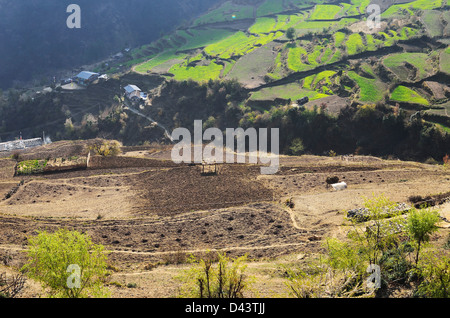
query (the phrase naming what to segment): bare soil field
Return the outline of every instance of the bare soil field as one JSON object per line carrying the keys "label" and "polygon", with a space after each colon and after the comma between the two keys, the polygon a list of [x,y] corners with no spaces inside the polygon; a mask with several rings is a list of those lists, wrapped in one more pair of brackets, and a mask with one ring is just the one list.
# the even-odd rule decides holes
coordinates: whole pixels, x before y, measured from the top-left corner
{"label": "bare soil field", "polygon": [[[357,156],[345,157],[324,157],[310,156],[292,157],[280,156],[280,171],[274,175],[260,175],[260,166],[247,164],[221,164],[218,175],[202,176],[200,166],[176,165],[170,161],[170,146],[150,147],[125,147],[121,156],[110,158],[94,157],[92,166],[84,170],[20,177],[14,177],[14,160],[0,159],[0,260],[9,255],[8,271],[15,271],[24,264],[27,237],[43,230],[52,231],[62,228],[74,229],[90,235],[95,243],[104,245],[109,252],[109,262],[114,270],[110,280],[121,283],[110,287],[113,297],[174,297],[179,286],[174,277],[187,267],[185,263],[188,254],[201,255],[210,250],[226,251],[231,257],[249,254],[249,271],[259,279],[250,296],[274,297],[287,294],[277,265],[284,262],[294,262],[306,255],[322,251],[321,241],[327,237],[344,237],[348,229],[345,220],[347,210],[363,206],[365,197],[384,194],[393,201],[406,203],[411,195],[424,196],[447,192],[450,188],[450,172],[441,166]],[[54,146],[27,152],[29,156],[48,156],[81,153],[86,148],[79,144],[69,147],[61,149]],[[349,185],[346,190],[337,192],[326,186],[326,178],[335,176]],[[37,297],[42,291],[30,280],[30,288],[22,297]],[[446,222],[433,240],[441,240],[450,232]],[[139,284],[137,288],[122,287],[131,282]],[[448,215],[448,203],[441,208],[443,215]],[[290,208],[284,204],[289,198],[294,203]],[[16,187],[16,191],[6,199],[6,194]]]}

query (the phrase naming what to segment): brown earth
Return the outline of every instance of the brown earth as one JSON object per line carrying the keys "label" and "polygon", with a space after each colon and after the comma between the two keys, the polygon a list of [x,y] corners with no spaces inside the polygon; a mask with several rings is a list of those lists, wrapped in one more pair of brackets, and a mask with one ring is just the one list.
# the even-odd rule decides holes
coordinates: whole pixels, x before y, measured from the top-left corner
{"label": "brown earth", "polygon": [[[248,254],[251,260],[248,269],[260,279],[257,284],[258,296],[270,297],[287,293],[277,264],[296,261],[298,256],[321,252],[321,240],[327,237],[343,237],[348,230],[345,224],[346,210],[363,206],[365,197],[384,194],[395,202],[407,202],[409,197],[415,195],[426,196],[446,192],[450,189],[450,172],[438,166],[361,156],[347,157],[319,157],[313,156],[291,157],[280,156],[280,171],[274,175],[261,175],[259,166],[246,164],[221,165],[219,175],[201,176],[201,166],[176,165],[170,161],[170,147],[124,147],[125,152],[120,157],[110,158],[94,157],[93,164],[89,169],[23,177],[13,177],[14,161],[6,159],[0,161],[0,261],[7,254],[12,257],[8,270],[20,268],[24,262],[27,237],[41,230],[53,231],[62,228],[74,229],[90,235],[95,243],[102,244],[110,251],[109,260],[115,271],[110,279],[123,285],[136,281],[138,288],[110,286],[114,297],[173,297],[179,286],[173,278],[185,268],[186,254],[200,255],[209,250],[227,251],[231,257]],[[348,183],[348,189],[338,192],[326,187],[326,178],[334,176]],[[445,237],[450,231],[445,223],[436,240]],[[9,199],[4,196],[23,180],[24,182]],[[38,296],[41,292],[38,287],[32,293],[29,289],[23,296]],[[62,150],[55,147],[56,154],[71,153],[75,150]],[[33,153],[49,155],[49,150],[36,149]],[[291,198],[294,207],[288,208],[284,203]],[[442,213],[448,213],[446,205]]]}

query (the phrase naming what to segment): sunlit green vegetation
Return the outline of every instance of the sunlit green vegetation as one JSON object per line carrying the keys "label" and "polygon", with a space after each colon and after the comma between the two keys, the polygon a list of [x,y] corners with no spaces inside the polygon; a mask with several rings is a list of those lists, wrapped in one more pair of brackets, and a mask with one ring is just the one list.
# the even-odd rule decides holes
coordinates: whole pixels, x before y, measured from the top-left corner
{"label": "sunlit green vegetation", "polygon": [[206,65],[188,66],[186,62],[179,64],[175,65],[168,71],[173,74],[176,80],[186,80],[190,79],[201,82],[202,81],[206,81],[210,79],[216,79],[220,76],[223,66],[219,65],[213,61]]}
{"label": "sunlit green vegetation", "polygon": [[347,43],[346,41],[347,51],[348,55],[354,55],[362,52],[366,49],[365,48],[361,35],[358,33],[352,33],[348,38]]}
{"label": "sunlit green vegetation", "polygon": [[222,40],[233,34],[233,32],[229,30],[212,28],[208,29],[193,29],[189,30],[191,35],[186,33],[185,37],[186,43],[179,47],[178,50],[181,51],[204,47]]}
{"label": "sunlit green vegetation", "polygon": [[411,103],[425,105],[429,105],[428,101],[413,90],[407,87],[400,85],[392,92],[391,96],[391,100],[401,102]]}
{"label": "sunlit green vegetation", "polygon": [[308,55],[307,51],[302,47],[297,47],[289,49],[287,64],[289,68],[290,69],[297,72],[302,71],[304,71],[312,68],[311,65],[305,64],[305,56],[307,60]]}
{"label": "sunlit green vegetation", "polygon": [[383,96],[383,92],[384,88],[380,82],[375,79],[370,79],[359,75],[355,72],[352,71],[348,72],[348,76],[357,83],[360,89],[359,96],[360,94],[359,100],[366,102],[376,102],[382,100]]}
{"label": "sunlit green vegetation", "polygon": [[271,18],[258,18],[255,23],[254,25],[249,28],[249,32],[254,33],[260,34],[263,33],[268,33],[272,31],[277,24],[277,20],[276,22],[275,19]]}
{"label": "sunlit green vegetation", "polygon": [[313,12],[310,17],[310,19],[315,20],[327,20],[334,19],[342,9],[340,6],[334,5],[316,5],[316,6]]}

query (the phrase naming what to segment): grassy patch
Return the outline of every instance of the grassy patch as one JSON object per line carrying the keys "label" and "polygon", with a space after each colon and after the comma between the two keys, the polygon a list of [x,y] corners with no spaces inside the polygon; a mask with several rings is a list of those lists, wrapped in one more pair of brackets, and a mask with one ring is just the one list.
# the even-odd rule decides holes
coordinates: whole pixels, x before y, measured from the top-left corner
{"label": "grassy patch", "polygon": [[201,65],[193,67],[187,66],[186,61],[181,64],[175,65],[168,71],[173,74],[175,79],[180,81],[190,79],[201,82],[202,81],[207,81],[210,79],[218,79],[223,69],[223,65],[218,65],[213,61],[207,65]]}
{"label": "grassy patch", "polygon": [[312,66],[304,63],[305,61],[305,57],[307,58],[308,54],[306,50],[302,47],[294,47],[296,48],[291,48],[289,49],[288,58],[287,62],[288,68],[296,72],[298,72],[308,70],[312,68]]}
{"label": "grassy patch", "polygon": [[348,56],[349,55],[354,55],[362,52],[366,49],[365,48],[361,35],[358,33],[354,33],[349,36],[349,37],[346,43]]}
{"label": "grassy patch", "polygon": [[308,97],[313,100],[329,96],[315,91],[304,89],[297,83],[286,84],[288,85],[265,88],[253,93],[250,99],[256,101],[260,100],[261,101],[274,100],[278,98],[287,100],[290,99],[294,101],[303,97]]}
{"label": "grassy patch", "polygon": [[432,37],[442,36],[443,34],[443,29],[444,27],[441,22],[441,17],[442,15],[440,11],[432,10],[425,10],[423,14],[422,20],[424,23],[428,34]]}
{"label": "grassy patch", "polygon": [[427,106],[430,105],[428,101],[413,90],[407,87],[400,85],[392,92],[391,96],[391,100],[394,101],[410,103],[419,104]]}
{"label": "grassy patch", "polygon": [[422,53],[399,53],[397,54],[393,54],[388,56],[383,60],[383,64],[387,67],[393,72],[402,80],[407,80],[409,74],[408,70],[405,66],[406,62],[412,65],[418,70],[417,76],[420,78],[424,78],[428,76],[434,70],[430,62],[428,54]]}
{"label": "grassy patch", "polygon": [[205,47],[212,44],[222,40],[233,34],[233,32],[229,30],[211,28],[209,29],[193,29],[189,31],[192,36],[186,33],[185,37],[186,43],[179,47],[178,50],[182,51]]}
{"label": "grassy patch", "polygon": [[209,55],[213,57],[219,57],[224,59],[228,59],[234,57],[239,57],[244,55],[252,51],[258,47],[266,44],[272,41],[278,37],[282,36],[282,32],[272,33],[268,34],[270,35],[256,36],[252,35],[248,36],[243,32],[240,31],[222,40],[206,47],[204,51]]}
{"label": "grassy patch", "polygon": [[340,47],[346,38],[346,34],[342,32],[336,32],[334,35],[334,44],[336,48]]}
{"label": "grassy patch", "polygon": [[441,71],[446,73],[449,74],[450,74],[450,45],[447,49],[442,51],[440,55],[440,67]]}
{"label": "grassy patch", "polygon": [[340,6],[334,5],[316,5],[316,6],[310,17],[311,20],[326,20],[335,19],[338,14],[342,9]]}
{"label": "grassy patch", "polygon": [[348,71],[348,76],[357,83],[360,89],[360,96],[359,100],[365,102],[371,102],[375,103],[383,99],[383,92],[384,88],[382,84],[375,79],[371,79],[361,76],[351,70],[349,73]]}
{"label": "grassy patch", "polygon": [[331,85],[331,82],[330,77],[334,76],[337,73],[334,71],[324,71],[314,75],[305,78],[303,87],[307,89],[310,89],[315,90],[318,83],[325,80],[325,84],[330,85]]}
{"label": "grassy patch", "polygon": [[432,10],[441,7],[442,3],[448,0],[418,0],[408,3],[394,5],[390,7],[384,12],[382,14],[382,18],[388,18],[396,16],[412,15],[415,13],[410,9]]}
{"label": "grassy patch", "polygon": [[277,21],[275,19],[271,18],[258,18],[255,23],[256,24],[252,25],[249,29],[249,32],[258,34],[267,33],[271,32],[275,27],[277,25]]}
{"label": "grassy patch", "polygon": [[135,67],[136,72],[143,73],[144,73],[151,70],[155,67],[160,65],[171,60],[182,59],[186,58],[186,54],[177,54],[174,50],[170,50],[164,52],[153,58]]}

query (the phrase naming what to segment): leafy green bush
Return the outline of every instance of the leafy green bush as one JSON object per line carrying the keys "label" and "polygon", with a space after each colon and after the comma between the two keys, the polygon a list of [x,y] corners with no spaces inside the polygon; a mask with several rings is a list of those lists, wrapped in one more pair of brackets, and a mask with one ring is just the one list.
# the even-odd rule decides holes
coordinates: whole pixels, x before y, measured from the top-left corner
{"label": "leafy green bush", "polygon": [[88,150],[92,150],[95,154],[106,157],[115,156],[119,155],[121,152],[120,146],[121,147],[120,143],[116,141],[103,141],[101,142],[96,142],[88,148],[90,149]]}
{"label": "leafy green bush", "polygon": [[420,250],[423,244],[429,241],[430,235],[438,229],[436,224],[439,220],[439,215],[437,212],[430,209],[425,209],[423,210],[412,210],[408,216],[407,229],[411,239],[415,242],[416,246],[416,254],[415,261],[417,266],[417,262],[418,264]]}
{"label": "leafy green bush", "polygon": [[290,150],[291,154],[297,156],[303,154],[305,149],[304,148],[303,141],[299,138],[295,138],[297,139],[294,139],[291,145]]}
{"label": "leafy green bush", "polygon": [[31,174],[42,173],[47,164],[48,160],[27,160],[29,161],[24,161],[20,162],[17,166],[17,174],[20,175],[27,175]]}
{"label": "leafy green bush", "polygon": [[432,252],[426,254],[420,265],[419,269],[421,273],[422,281],[418,288],[418,295],[423,297],[438,298],[450,298],[450,258],[448,254]]}
{"label": "leafy green bush", "polygon": [[[28,261],[21,270],[29,276],[41,282],[44,288],[50,288],[50,297],[63,298],[71,298],[104,297],[108,296],[108,291],[104,289],[103,284],[108,274],[106,261],[107,257],[103,246],[94,244],[88,236],[75,231],[71,231],[62,229],[52,234],[45,232],[40,232],[37,236],[29,238]],[[78,268],[80,273],[76,273]]]}
{"label": "leafy green bush", "polygon": [[193,256],[190,257],[190,262],[195,265],[188,270],[182,276],[178,277],[184,284],[180,294],[181,297],[196,298],[243,298],[245,292],[251,284],[251,279],[245,273],[247,266],[246,264],[247,256],[243,256],[232,260],[222,253],[217,253],[217,263],[214,264],[214,259],[211,257],[202,258],[198,259]]}

